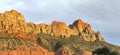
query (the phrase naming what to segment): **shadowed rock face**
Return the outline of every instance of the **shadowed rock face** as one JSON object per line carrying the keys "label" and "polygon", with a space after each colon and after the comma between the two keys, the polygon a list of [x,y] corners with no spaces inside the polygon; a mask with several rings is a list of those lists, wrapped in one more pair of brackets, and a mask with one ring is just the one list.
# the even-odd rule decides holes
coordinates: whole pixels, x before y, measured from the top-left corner
{"label": "shadowed rock face", "polygon": [[59,49],[58,50],[55,54],[56,55],[73,55],[72,49],[71,51],[68,47],[62,47]]}
{"label": "shadowed rock face", "polygon": [[25,22],[24,17],[22,14],[15,10],[10,10],[12,11],[6,11],[5,13],[1,14],[0,15],[0,32],[2,33],[3,31],[9,33],[11,33],[12,30],[12,33],[20,33],[18,32],[25,34],[29,34],[33,35],[39,33],[49,34],[55,36],[61,37],[64,38],[68,38],[73,35],[74,36],[78,36],[82,38],[86,41],[96,41],[96,40],[100,41],[104,41],[104,38],[103,40],[101,33],[100,35],[100,31],[99,33],[94,32],[91,27],[90,24],[86,23],[79,19],[74,22],[73,23],[73,24],[68,26],[63,22],[53,21],[51,25],[43,24],[45,23],[39,24],[35,24],[31,22],[27,23]]}
{"label": "shadowed rock face", "polygon": [[[58,49],[55,53],[55,55],[72,55],[76,53],[72,53],[74,52],[67,47],[62,47]],[[90,51],[84,51],[82,49],[79,55],[92,55],[92,52]]]}

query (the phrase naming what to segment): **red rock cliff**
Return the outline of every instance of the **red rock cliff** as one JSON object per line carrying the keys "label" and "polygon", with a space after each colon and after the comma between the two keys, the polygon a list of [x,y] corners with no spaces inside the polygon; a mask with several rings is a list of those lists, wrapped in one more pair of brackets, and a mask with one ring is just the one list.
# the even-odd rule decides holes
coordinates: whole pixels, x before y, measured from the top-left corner
{"label": "red rock cliff", "polygon": [[61,37],[64,38],[68,38],[73,35],[75,36],[79,36],[85,40],[88,41],[94,41],[98,40],[100,41],[104,41],[104,39],[103,39],[101,34],[99,33],[101,32],[97,33],[92,30],[92,29],[90,24],[84,22],[80,19],[79,19],[74,22],[73,23],[73,24],[68,27],[64,22],[53,21],[51,25],[43,24],[45,23],[39,24],[35,24],[31,22],[27,23],[25,22],[24,17],[22,14],[15,10],[10,10],[12,11],[6,11],[5,13],[1,14],[0,15],[0,32],[4,31],[9,33],[10,31],[8,30],[11,30],[19,33],[20,32],[24,34],[27,33],[25,34],[29,34],[33,35],[39,33],[49,34],[55,36]]}

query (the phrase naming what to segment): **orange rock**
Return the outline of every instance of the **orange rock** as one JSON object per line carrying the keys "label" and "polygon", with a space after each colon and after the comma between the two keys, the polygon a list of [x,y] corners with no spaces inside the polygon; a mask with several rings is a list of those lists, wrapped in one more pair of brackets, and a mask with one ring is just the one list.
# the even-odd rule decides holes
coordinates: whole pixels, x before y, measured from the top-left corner
{"label": "orange rock", "polygon": [[36,51],[31,51],[31,55],[38,55],[38,52]]}
{"label": "orange rock", "polygon": [[93,55],[92,52],[88,51],[86,51],[82,54],[85,55]]}
{"label": "orange rock", "polygon": [[25,50],[14,50],[17,51],[17,55],[30,55],[30,52]]}
{"label": "orange rock", "polygon": [[[36,38],[32,35],[35,35],[39,33],[45,34],[49,34],[53,36],[56,36],[64,38],[69,38],[71,36],[78,36],[82,37],[85,41],[95,41],[99,39],[100,40],[102,39],[103,40],[102,36],[100,34],[96,34],[92,29],[90,24],[84,22],[80,19],[79,19],[74,22],[73,23],[73,24],[68,27],[64,22],[53,21],[51,25],[48,25],[43,23],[39,24],[35,24],[31,22],[27,23],[25,20],[23,15],[17,11],[15,10],[10,10],[12,11],[7,11],[4,13],[0,13],[0,34],[8,33],[13,34],[14,34],[19,37],[22,38],[29,39],[35,41],[36,41]],[[19,34],[16,34],[17,33]]]}
{"label": "orange rock", "polygon": [[99,39],[99,40],[103,38],[99,35],[96,35],[96,32],[93,31],[90,24],[84,22],[80,19],[79,19],[74,22],[73,23],[73,24],[69,26],[70,28],[74,30],[74,32],[77,32],[77,36],[83,37],[82,38],[86,41],[91,41],[91,42],[95,41]]}
{"label": "orange rock", "polygon": [[39,46],[38,45],[37,50],[12,50],[4,51],[0,51],[0,55],[54,55],[54,52],[50,52],[43,48]]}
{"label": "orange rock", "polygon": [[8,55],[10,53],[7,51],[0,51],[0,55]]}
{"label": "orange rock", "polygon": [[90,24],[85,23],[80,19],[76,20],[74,23],[73,21],[73,25],[70,27],[75,28],[80,32],[83,32],[84,29],[87,29],[89,33],[90,32],[92,31]]}
{"label": "orange rock", "polygon": [[17,33],[16,36],[20,37],[18,38],[28,39],[36,42],[36,40],[37,40],[35,36],[26,35],[21,33]]}
{"label": "orange rock", "polygon": [[13,51],[9,51],[9,55],[17,55],[18,54],[16,50],[11,50]]}
{"label": "orange rock", "polygon": [[72,30],[63,22],[61,22],[53,21],[51,25],[50,24],[51,28],[51,34],[55,35],[53,36],[58,36],[64,38],[68,38],[72,35],[74,34],[73,30]]}

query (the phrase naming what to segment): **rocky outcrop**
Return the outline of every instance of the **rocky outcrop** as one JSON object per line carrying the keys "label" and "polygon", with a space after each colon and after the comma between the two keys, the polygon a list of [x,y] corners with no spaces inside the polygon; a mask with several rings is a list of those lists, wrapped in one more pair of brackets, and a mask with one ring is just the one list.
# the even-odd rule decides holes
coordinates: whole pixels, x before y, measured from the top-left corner
{"label": "rocky outcrop", "polygon": [[59,49],[58,50],[55,54],[56,55],[73,55],[72,49],[71,51],[68,47],[62,47]]}
{"label": "rocky outcrop", "polygon": [[[46,34],[50,34],[50,35],[59,37],[64,38],[68,38],[72,36],[78,36],[85,40],[86,41],[94,41],[98,40],[100,41],[104,41],[104,39],[103,39],[101,34],[99,33],[101,32],[97,32],[97,33],[93,31],[90,25],[91,24],[86,23],[79,19],[74,22],[73,23],[73,24],[68,26],[63,22],[53,21],[52,24],[48,25],[43,23],[41,24],[35,24],[31,22],[27,23],[25,22],[24,17],[22,14],[15,10],[10,10],[12,11],[6,11],[5,13],[1,14],[0,15],[0,32],[3,33],[3,31],[7,33],[20,33],[24,35],[18,35],[20,36],[24,36],[24,38],[26,38],[26,34],[29,35],[33,36],[39,33]],[[33,37],[31,38],[27,36],[28,39],[32,39]],[[35,41],[35,38],[34,39]]]}
{"label": "rocky outcrop", "polygon": [[[74,52],[66,46],[64,46],[60,48],[55,52],[55,55],[74,55],[76,53]],[[93,55],[92,52],[93,51],[89,51],[81,50],[80,52],[79,50],[79,55]]]}
{"label": "rocky outcrop", "polygon": [[78,36],[82,38],[86,41],[93,41],[91,42],[98,40],[99,38],[99,41],[102,41],[103,39],[101,34],[100,33],[96,33],[92,30],[91,25],[84,22],[80,19],[79,19],[74,22],[73,23],[73,24],[69,26],[69,27],[77,33],[77,37]]}
{"label": "rocky outcrop", "polygon": [[24,16],[20,13],[19,13],[15,10],[10,10],[12,11],[7,11],[4,13],[0,15],[0,30],[5,30],[9,32],[9,30],[13,29],[14,30],[18,31],[27,32],[28,28],[27,30],[25,19],[24,21]]}
{"label": "rocky outcrop", "polygon": [[71,34],[72,35],[74,33],[73,30],[72,30],[63,22],[61,22],[53,21],[51,25],[49,26],[51,26],[51,30],[50,34],[56,36],[58,36],[62,38],[69,38]]}
{"label": "rocky outcrop", "polygon": [[100,41],[105,41],[100,32],[98,31],[96,34],[97,40]]}
{"label": "rocky outcrop", "polygon": [[70,28],[74,29],[75,31],[80,32],[80,33],[84,31],[88,32],[92,32],[92,30],[90,24],[85,23],[80,19],[76,20],[75,23],[74,21],[72,25],[70,25]]}

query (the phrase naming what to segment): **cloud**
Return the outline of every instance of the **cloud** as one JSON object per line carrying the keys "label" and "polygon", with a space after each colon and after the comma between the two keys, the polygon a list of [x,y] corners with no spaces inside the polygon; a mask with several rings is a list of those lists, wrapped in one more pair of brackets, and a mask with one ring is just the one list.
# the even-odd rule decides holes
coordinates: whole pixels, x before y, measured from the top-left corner
{"label": "cloud", "polygon": [[82,20],[91,24],[93,29],[96,31],[101,31],[101,32],[107,41],[112,43],[119,44],[120,46],[120,40],[119,42],[120,36],[120,28],[119,30],[120,26],[119,22],[120,18],[119,20],[120,14],[120,0],[73,0],[75,1],[71,0],[13,0],[12,2],[8,0],[5,0],[0,2],[0,12],[2,12],[6,10],[15,9],[19,10],[20,12],[24,14],[27,21],[27,22],[32,21],[35,23],[41,23],[43,22],[49,24],[54,20],[57,20],[67,22],[65,23],[70,24],[75,20],[79,18],[83,19]]}

